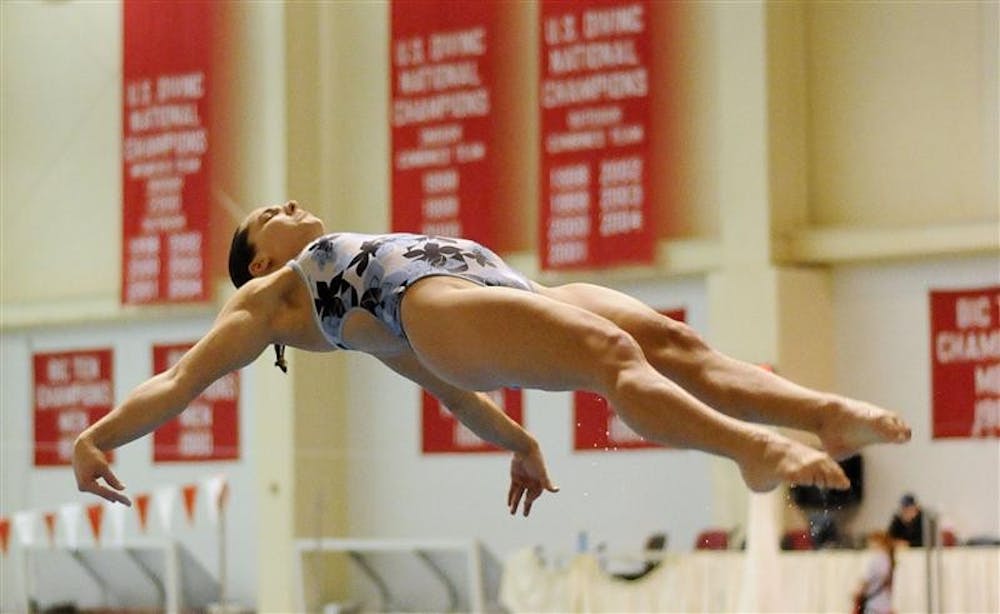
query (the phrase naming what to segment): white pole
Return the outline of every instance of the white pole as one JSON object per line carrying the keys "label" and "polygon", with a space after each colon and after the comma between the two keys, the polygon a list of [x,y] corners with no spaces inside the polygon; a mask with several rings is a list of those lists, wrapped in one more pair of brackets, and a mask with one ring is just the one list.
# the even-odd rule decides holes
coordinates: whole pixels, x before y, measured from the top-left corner
{"label": "white pole", "polygon": [[226,537],[226,506],[222,504],[222,500],[220,499],[215,503],[219,505],[218,532],[219,579],[220,587],[219,602],[225,612],[227,601],[227,580]]}
{"label": "white pole", "polygon": [[165,574],[164,581],[166,598],[165,609],[167,614],[178,614],[180,611],[180,577],[178,543],[174,538],[168,538],[165,543],[164,553],[165,555]]}
{"label": "white pole", "polygon": [[747,543],[742,576],[742,584],[737,606],[740,611],[767,612],[782,611],[780,567],[778,547],[779,542],[777,513],[780,508],[779,503],[781,488],[771,492],[760,494],[751,492],[747,520]]}

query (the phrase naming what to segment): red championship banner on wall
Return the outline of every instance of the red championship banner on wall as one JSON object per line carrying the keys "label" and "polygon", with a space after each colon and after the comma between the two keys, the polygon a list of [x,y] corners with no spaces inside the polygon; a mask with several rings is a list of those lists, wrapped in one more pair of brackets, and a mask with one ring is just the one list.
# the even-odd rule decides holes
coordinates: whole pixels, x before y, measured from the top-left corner
{"label": "red championship banner on wall", "polygon": [[651,70],[650,1],[584,0],[573,2],[543,0],[540,14],[541,52],[540,57],[541,155],[540,252],[542,269],[600,268],[625,263],[652,263],[655,253],[655,226],[652,216],[650,169],[649,164]]}
{"label": "red championship banner on wall", "polygon": [[[232,372],[213,383],[178,416],[157,429],[153,436],[153,462],[235,460],[240,458],[239,441],[239,372]],[[174,365],[193,344],[153,345],[153,368],[156,373],[162,372]]]}
{"label": "red championship banner on wall", "polygon": [[59,466],[71,464],[74,439],[77,435],[112,409],[114,402],[111,348],[49,353],[37,353],[33,355],[34,411],[34,466]]}
{"label": "red championship banner on wall", "polygon": [[[457,420],[451,413],[436,397],[423,390],[422,399],[422,453],[456,453],[489,452],[502,451],[499,447],[484,441]],[[489,393],[494,402],[513,420],[519,424],[523,424],[523,407],[522,402],[523,392],[519,389],[504,389]]]}
{"label": "red championship banner on wall", "polygon": [[[628,449],[662,448],[663,446],[646,440],[629,427],[621,418],[610,404],[602,397],[591,392],[575,391],[574,396],[574,415],[575,419],[574,436],[574,451],[590,451],[597,450],[606,451]],[[684,308],[661,311],[665,316],[684,322],[686,315]]]}
{"label": "red championship banner on wall", "polygon": [[161,2],[125,0],[123,4],[123,185],[122,304],[140,304],[203,301],[209,299],[208,259],[210,191],[208,161],[208,126],[211,80],[212,3],[207,1]]}
{"label": "red championship banner on wall", "polygon": [[469,238],[488,245],[495,245],[493,186],[497,176],[496,153],[492,147],[494,124],[494,61],[497,26],[496,11],[503,9],[497,1],[457,2],[450,0],[394,0],[391,5],[391,108],[392,230],[396,231]]}
{"label": "red championship banner on wall", "polygon": [[1000,437],[1000,286],[984,288],[953,291],[932,291],[930,295],[932,403],[933,438]]}

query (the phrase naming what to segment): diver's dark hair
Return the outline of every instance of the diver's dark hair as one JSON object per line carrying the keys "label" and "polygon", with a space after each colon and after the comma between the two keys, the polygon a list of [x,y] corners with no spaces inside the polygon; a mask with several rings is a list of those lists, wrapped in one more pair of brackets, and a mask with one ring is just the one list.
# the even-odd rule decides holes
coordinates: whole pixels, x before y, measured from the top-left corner
{"label": "diver's dark hair", "polygon": [[[248,227],[245,226],[237,229],[233,236],[229,253],[228,267],[231,280],[235,287],[240,288],[254,277],[250,272],[250,266],[256,254],[256,250],[249,240]],[[281,344],[274,344],[276,359],[275,365],[287,374],[287,364],[284,357],[285,346]]]}
{"label": "diver's dark hair", "polygon": [[237,229],[233,236],[230,248],[228,264],[230,278],[235,287],[239,288],[252,279],[249,267],[256,254],[256,250],[249,240],[249,227],[245,226]]}

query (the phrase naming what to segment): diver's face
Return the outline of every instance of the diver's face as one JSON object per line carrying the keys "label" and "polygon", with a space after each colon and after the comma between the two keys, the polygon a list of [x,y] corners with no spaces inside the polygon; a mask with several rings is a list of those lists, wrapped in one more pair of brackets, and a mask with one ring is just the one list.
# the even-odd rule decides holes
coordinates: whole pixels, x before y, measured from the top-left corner
{"label": "diver's face", "polygon": [[244,224],[248,230],[248,240],[254,247],[256,255],[251,266],[251,273],[256,277],[266,274],[294,257],[310,242],[323,234],[325,229],[322,221],[292,200],[280,205],[267,206],[256,209],[245,219]]}

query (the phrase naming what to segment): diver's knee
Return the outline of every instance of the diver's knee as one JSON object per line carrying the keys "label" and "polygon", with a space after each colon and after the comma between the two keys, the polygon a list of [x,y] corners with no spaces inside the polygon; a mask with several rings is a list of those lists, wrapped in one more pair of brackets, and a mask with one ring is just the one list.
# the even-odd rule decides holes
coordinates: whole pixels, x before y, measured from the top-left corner
{"label": "diver's knee", "polygon": [[595,335],[595,339],[590,342],[594,353],[594,363],[597,368],[596,377],[605,389],[612,388],[619,386],[622,373],[631,367],[646,361],[641,347],[637,340],[629,333],[615,326],[609,326]]}

